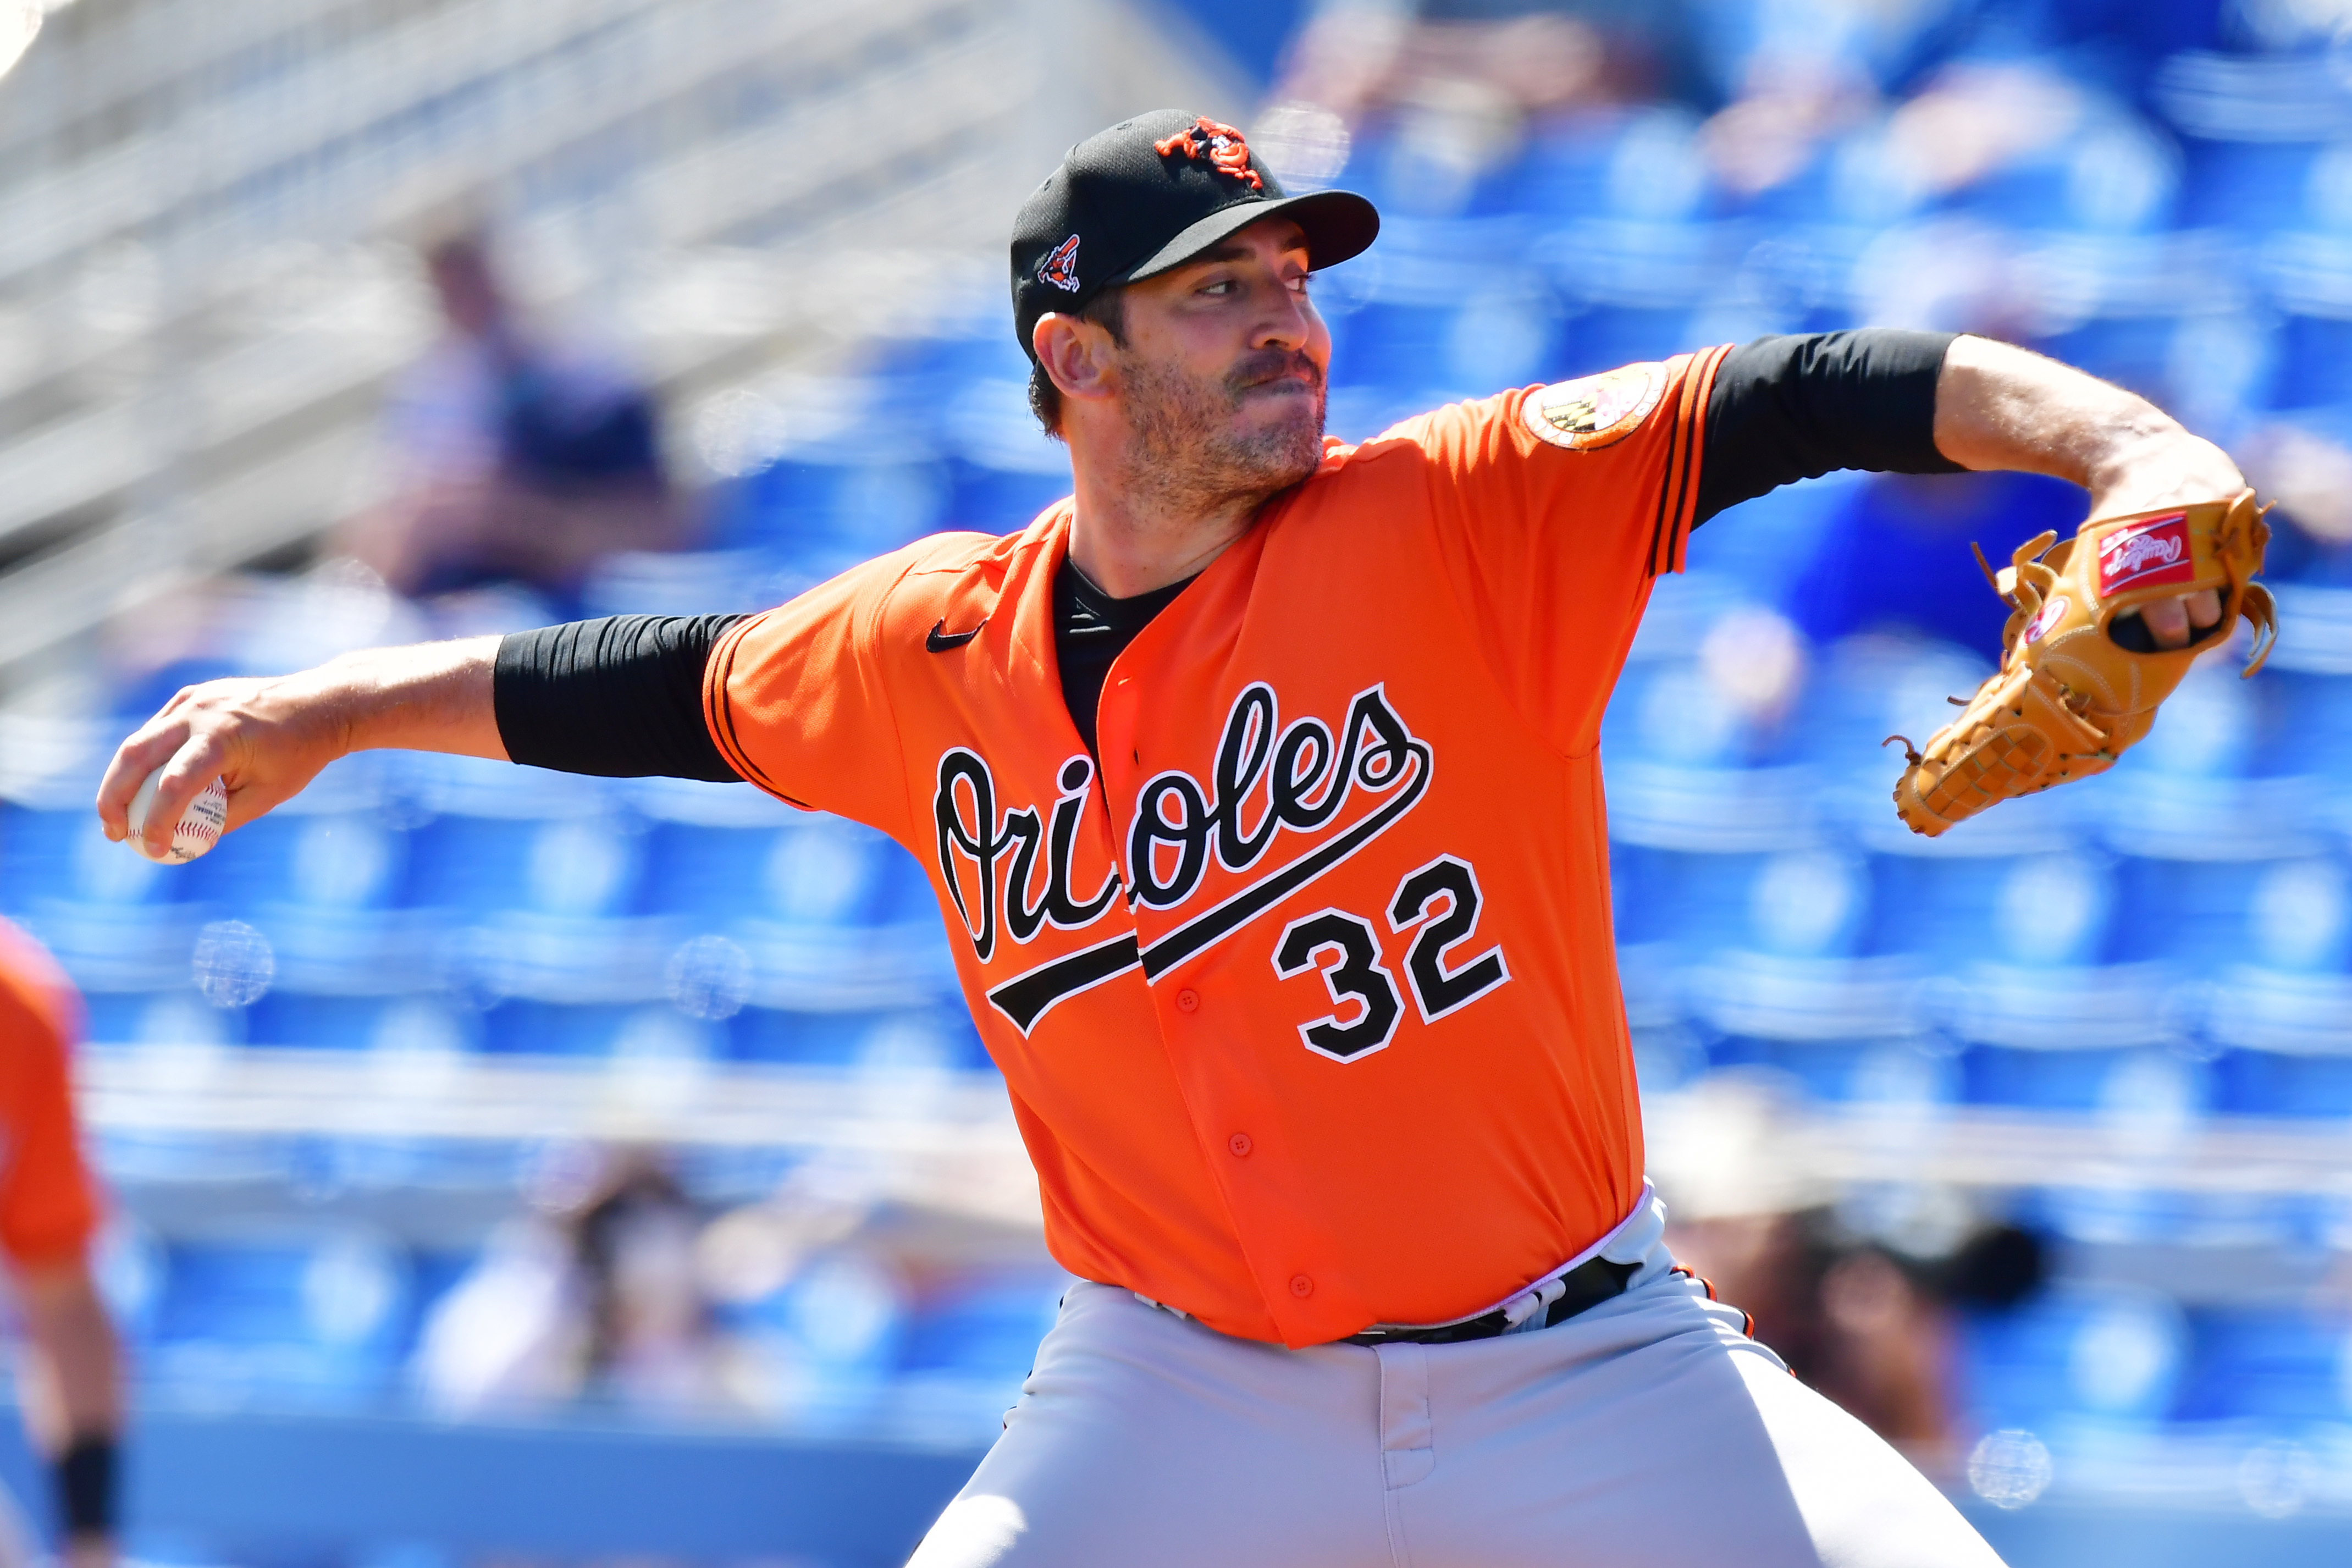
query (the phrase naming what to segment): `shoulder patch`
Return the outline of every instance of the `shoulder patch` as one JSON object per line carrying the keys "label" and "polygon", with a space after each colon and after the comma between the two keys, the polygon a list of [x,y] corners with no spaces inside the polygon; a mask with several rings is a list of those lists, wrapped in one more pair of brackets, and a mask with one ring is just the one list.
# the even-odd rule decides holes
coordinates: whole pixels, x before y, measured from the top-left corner
{"label": "shoulder patch", "polygon": [[1575,451],[1609,447],[1637,429],[1658,403],[1667,378],[1663,363],[1645,362],[1539,388],[1525,400],[1522,416],[1530,431],[1543,440]]}

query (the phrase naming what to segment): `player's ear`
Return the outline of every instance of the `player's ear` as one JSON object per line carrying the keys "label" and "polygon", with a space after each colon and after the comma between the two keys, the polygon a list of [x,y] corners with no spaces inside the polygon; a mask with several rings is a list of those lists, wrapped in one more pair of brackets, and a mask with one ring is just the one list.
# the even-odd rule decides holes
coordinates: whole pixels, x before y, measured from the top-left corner
{"label": "player's ear", "polygon": [[1107,329],[1076,315],[1049,312],[1039,320],[1033,330],[1032,343],[1038,361],[1065,399],[1097,400],[1109,396],[1114,343]]}

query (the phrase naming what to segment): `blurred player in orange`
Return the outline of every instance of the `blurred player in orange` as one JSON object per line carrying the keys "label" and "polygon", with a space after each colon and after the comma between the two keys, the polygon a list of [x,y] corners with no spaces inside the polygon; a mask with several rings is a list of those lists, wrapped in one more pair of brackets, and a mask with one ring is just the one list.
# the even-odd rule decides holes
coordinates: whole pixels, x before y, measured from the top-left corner
{"label": "blurred player in orange", "polygon": [[118,1342],[91,1275],[89,1254],[100,1217],[97,1190],[80,1153],[70,1088],[69,1051],[79,1025],[79,998],[47,953],[5,921],[0,920],[0,1252],[6,1254],[9,1283],[30,1347],[26,1384],[20,1392],[34,1438],[54,1466],[68,1568],[101,1568],[114,1560],[116,1444],[121,1418]]}

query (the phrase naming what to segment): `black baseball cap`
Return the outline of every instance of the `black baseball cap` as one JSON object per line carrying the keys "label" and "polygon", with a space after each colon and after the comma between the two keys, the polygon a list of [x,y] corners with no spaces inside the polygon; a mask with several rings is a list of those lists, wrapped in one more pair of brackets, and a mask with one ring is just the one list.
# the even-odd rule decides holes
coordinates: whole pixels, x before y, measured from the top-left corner
{"label": "black baseball cap", "polygon": [[1051,310],[1076,311],[1104,289],[1174,268],[1246,225],[1280,214],[1297,223],[1306,235],[1311,264],[1320,269],[1367,249],[1378,233],[1379,216],[1371,203],[1357,194],[1333,190],[1288,196],[1239,131],[1202,115],[1162,110],[1130,119],[1078,143],[1019,210],[1010,251],[1016,334],[1028,353],[1035,322]]}

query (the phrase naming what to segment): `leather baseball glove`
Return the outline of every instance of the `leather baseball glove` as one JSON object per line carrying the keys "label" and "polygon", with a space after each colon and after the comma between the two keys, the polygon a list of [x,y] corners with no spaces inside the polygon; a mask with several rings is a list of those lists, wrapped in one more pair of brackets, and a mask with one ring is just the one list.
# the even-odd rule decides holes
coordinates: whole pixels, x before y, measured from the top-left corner
{"label": "leather baseball glove", "polygon": [[[2226,635],[2242,615],[2256,627],[2256,646],[2244,675],[2261,668],[2276,638],[2275,603],[2266,587],[2252,580],[2263,565],[2269,531],[2251,489],[2227,500],[2088,521],[2064,544],[2046,531],[2017,549],[2011,564],[1995,575],[1978,553],[1997,592],[2011,606],[2001,669],[1983,683],[1958,718],[1918,749],[1900,735],[1910,765],[1893,794],[1899,816],[1914,831],[1932,837],[1999,801],[2102,772],[2149,731],[2158,705],[2177,688],[2200,650]],[[2140,620],[2116,623],[2147,604],[2210,589],[2219,592],[2223,615],[2179,650],[2158,649]]]}

